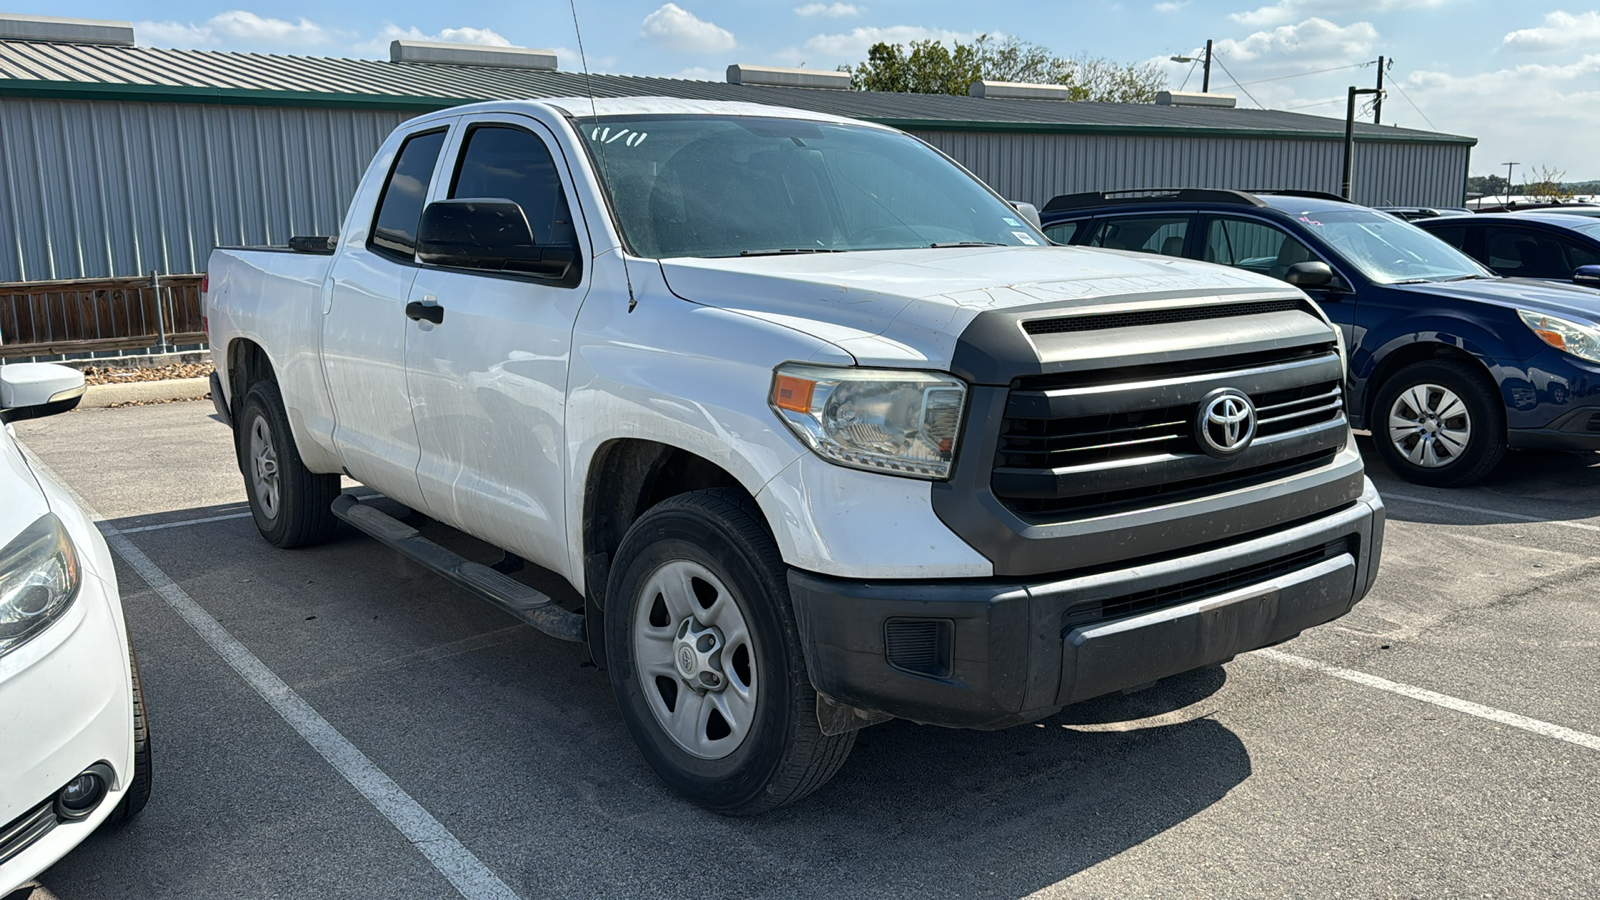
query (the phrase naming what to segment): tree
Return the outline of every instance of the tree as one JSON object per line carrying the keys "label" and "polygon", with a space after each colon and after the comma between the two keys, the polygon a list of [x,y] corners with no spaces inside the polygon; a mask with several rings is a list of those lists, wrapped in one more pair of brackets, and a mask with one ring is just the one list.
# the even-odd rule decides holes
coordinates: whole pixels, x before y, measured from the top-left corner
{"label": "tree", "polygon": [[1167,87],[1166,75],[1153,63],[1122,64],[1085,54],[1072,58],[1057,57],[1046,48],[1011,36],[999,38],[985,34],[968,44],[957,41],[948,46],[932,39],[908,45],[880,43],[870,47],[867,60],[854,66],[840,66],[840,70],[852,73],[852,86],[859,90],[967,95],[972,81],[983,80],[1062,85],[1071,88],[1070,99],[1112,102],[1153,102],[1157,93]]}
{"label": "tree", "polygon": [[1509,192],[1509,184],[1506,179],[1497,175],[1492,174],[1485,176],[1470,176],[1467,180],[1467,193],[1484,197],[1506,196]]}
{"label": "tree", "polygon": [[1552,202],[1572,199],[1573,195],[1572,191],[1562,187],[1561,180],[1565,175],[1565,170],[1557,170],[1552,167],[1540,166],[1532,168],[1533,177],[1523,188],[1524,195],[1538,202]]}

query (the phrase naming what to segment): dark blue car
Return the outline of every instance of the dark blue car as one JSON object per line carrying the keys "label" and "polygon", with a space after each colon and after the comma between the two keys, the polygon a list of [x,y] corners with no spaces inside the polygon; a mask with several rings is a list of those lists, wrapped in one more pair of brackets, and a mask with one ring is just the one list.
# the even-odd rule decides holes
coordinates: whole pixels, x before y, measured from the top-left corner
{"label": "dark blue car", "polygon": [[1561,207],[1560,211],[1487,214],[1417,221],[1417,226],[1450,244],[1503,276],[1524,277],[1600,285],[1600,270],[1584,273],[1579,270],[1600,266],[1600,218],[1567,212],[1582,207]]}
{"label": "dark blue car", "polygon": [[1600,449],[1600,297],[1593,288],[1502,278],[1439,239],[1397,218],[1326,195],[1188,189],[1065,195],[1054,199],[1040,212],[1046,234],[1059,243],[1163,254],[1224,264],[1279,278],[1306,291],[1341,329],[1348,352],[1347,404],[1353,426],[1371,430],[1377,447],[1393,470],[1410,481],[1437,486],[1467,485],[1490,473],[1509,448]]}

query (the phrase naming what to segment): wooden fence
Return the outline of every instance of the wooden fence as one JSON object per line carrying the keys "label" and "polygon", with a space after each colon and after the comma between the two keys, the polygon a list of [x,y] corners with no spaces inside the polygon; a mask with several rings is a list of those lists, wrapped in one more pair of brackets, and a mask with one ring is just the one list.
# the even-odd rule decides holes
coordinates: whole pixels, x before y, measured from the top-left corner
{"label": "wooden fence", "polygon": [[205,343],[200,289],[201,275],[170,276],[14,283],[0,283],[0,359]]}

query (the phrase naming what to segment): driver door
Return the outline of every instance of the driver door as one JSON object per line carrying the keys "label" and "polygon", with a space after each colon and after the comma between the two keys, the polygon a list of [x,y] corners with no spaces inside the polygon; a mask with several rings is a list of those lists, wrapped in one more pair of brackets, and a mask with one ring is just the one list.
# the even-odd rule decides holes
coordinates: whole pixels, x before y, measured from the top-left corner
{"label": "driver door", "polygon": [[[1291,266],[1298,262],[1327,261],[1303,242],[1277,226],[1261,221],[1229,216],[1210,216],[1206,221],[1202,258],[1206,261],[1231,266],[1282,280]],[[1335,273],[1334,281],[1325,287],[1304,289],[1343,334],[1346,347],[1353,349],[1356,341],[1355,326],[1356,295],[1348,289],[1348,283],[1330,263]]]}

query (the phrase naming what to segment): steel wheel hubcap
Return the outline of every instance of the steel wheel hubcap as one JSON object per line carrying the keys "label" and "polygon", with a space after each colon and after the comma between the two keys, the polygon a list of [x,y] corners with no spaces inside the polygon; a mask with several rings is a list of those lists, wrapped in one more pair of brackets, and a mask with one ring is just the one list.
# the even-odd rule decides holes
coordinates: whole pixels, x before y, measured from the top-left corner
{"label": "steel wheel hubcap", "polygon": [[268,425],[263,418],[258,416],[252,422],[249,440],[249,454],[251,466],[251,476],[257,501],[264,516],[269,519],[275,519],[279,508],[280,492],[280,479],[278,457]]}
{"label": "steel wheel hubcap", "polygon": [[726,585],[706,567],[688,560],[674,560],[658,568],[647,581],[636,609],[632,632],[637,675],[649,708],[664,732],[683,750],[702,759],[720,759],[734,752],[747,736],[755,718],[758,686],[755,671],[755,649],[743,613]]}
{"label": "steel wheel hubcap", "polygon": [[1426,468],[1437,468],[1456,462],[1469,446],[1472,435],[1472,422],[1465,404],[1457,394],[1441,385],[1424,383],[1408,388],[1397,397],[1389,412],[1389,434],[1391,442],[1410,463]]}

